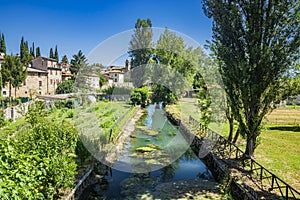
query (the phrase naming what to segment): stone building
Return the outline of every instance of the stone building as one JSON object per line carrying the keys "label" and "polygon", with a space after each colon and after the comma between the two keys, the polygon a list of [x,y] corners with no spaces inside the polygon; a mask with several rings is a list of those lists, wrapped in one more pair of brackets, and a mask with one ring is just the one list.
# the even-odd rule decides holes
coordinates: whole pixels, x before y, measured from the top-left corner
{"label": "stone building", "polygon": [[32,68],[37,69],[48,72],[47,81],[47,88],[46,86],[47,91],[46,94],[51,95],[51,94],[55,94],[55,89],[56,91],[57,86],[61,81],[62,83],[62,70],[61,66],[55,59],[43,57],[40,56],[32,60],[31,65],[32,63]]}
{"label": "stone building", "polygon": [[48,75],[47,71],[31,68],[27,68],[27,76],[21,87],[20,86],[17,90],[13,89],[12,90],[12,96],[23,97],[30,97],[30,98],[34,97],[38,95],[44,95],[48,94],[48,89],[47,85]]}
{"label": "stone building", "polygon": [[[43,57],[40,56],[32,60],[30,65],[27,69],[27,76],[21,87],[16,89],[12,88],[11,93],[12,91],[12,96],[21,97],[34,97],[40,95],[54,95],[58,84],[62,81],[62,67],[55,59]],[[3,90],[3,96],[9,96],[8,88],[6,85]]]}
{"label": "stone building", "polygon": [[122,86],[122,84],[124,84],[126,78],[130,71],[130,63],[127,59],[125,62],[125,66],[111,66],[103,70],[102,71],[102,72],[107,79],[112,79],[113,84],[115,85]]}

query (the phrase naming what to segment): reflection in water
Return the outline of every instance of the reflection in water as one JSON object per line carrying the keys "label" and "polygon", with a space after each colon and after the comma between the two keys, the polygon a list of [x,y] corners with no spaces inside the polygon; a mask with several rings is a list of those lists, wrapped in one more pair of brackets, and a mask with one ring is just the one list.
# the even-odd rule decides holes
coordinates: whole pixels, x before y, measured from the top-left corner
{"label": "reflection in water", "polygon": [[[135,132],[127,139],[123,154],[119,156],[119,160],[130,159],[126,161],[131,164],[132,169],[139,169],[138,173],[132,173],[116,170],[116,168],[112,169],[112,174],[107,173],[99,183],[89,186],[80,199],[91,199],[95,197],[95,199],[122,199],[135,197],[139,194],[149,194],[154,195],[156,188],[159,184],[171,181],[194,179],[203,179],[208,180],[212,179],[212,175],[206,166],[197,157],[194,153],[191,148],[188,148],[183,155],[173,155],[183,146],[187,144],[177,127],[173,126],[166,118],[163,111],[160,106],[154,105],[149,105],[146,114],[138,123],[137,122]],[[171,164],[165,164],[167,159],[175,159]],[[114,164],[122,164],[118,161]]]}

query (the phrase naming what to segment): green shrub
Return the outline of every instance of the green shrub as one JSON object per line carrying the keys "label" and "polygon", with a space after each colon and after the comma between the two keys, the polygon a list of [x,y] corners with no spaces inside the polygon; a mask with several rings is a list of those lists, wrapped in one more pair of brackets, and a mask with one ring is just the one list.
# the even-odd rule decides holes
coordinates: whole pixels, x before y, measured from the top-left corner
{"label": "green shrub", "polygon": [[0,199],[55,199],[59,198],[61,189],[74,186],[74,179],[76,171],[76,164],[74,159],[75,155],[75,149],[77,144],[78,138],[76,129],[72,125],[65,121],[56,121],[46,117],[47,113],[43,109],[43,102],[38,102],[31,106],[26,116],[26,125],[16,133],[17,137],[0,141],[0,160],[1,164],[0,177]]}
{"label": "green shrub", "polygon": [[72,110],[68,110],[67,113],[67,118],[73,118],[74,115],[74,111]]}

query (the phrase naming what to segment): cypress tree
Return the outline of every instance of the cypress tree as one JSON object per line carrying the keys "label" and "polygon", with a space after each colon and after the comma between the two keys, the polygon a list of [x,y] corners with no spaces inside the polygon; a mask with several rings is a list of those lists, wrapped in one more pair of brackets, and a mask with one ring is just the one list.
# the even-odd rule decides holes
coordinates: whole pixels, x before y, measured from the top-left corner
{"label": "cypress tree", "polygon": [[20,47],[20,58],[22,59],[24,57],[25,45],[24,39],[23,35],[21,40]]}
{"label": "cypress tree", "polygon": [[54,58],[53,54],[53,50],[54,49],[50,48],[50,53],[49,57],[52,58]]}
{"label": "cypress tree", "polygon": [[24,48],[25,52],[29,53],[29,48],[28,41],[26,41],[25,44]]}
{"label": "cypress tree", "polygon": [[0,42],[0,52],[1,52],[5,54],[6,54],[6,46],[3,32],[1,35]]}
{"label": "cypress tree", "polygon": [[41,56],[40,49],[40,47],[37,47],[36,50],[36,57],[37,57]]}
{"label": "cypress tree", "polygon": [[59,59],[57,46],[56,44],[55,51],[54,60],[55,58],[58,63],[59,61]]}
{"label": "cypress tree", "polygon": [[34,59],[35,57],[35,48],[34,43],[33,41],[32,46],[30,49],[30,53]]}
{"label": "cypress tree", "polygon": [[64,55],[61,61],[62,63],[67,64],[68,64],[68,59],[66,55]]}

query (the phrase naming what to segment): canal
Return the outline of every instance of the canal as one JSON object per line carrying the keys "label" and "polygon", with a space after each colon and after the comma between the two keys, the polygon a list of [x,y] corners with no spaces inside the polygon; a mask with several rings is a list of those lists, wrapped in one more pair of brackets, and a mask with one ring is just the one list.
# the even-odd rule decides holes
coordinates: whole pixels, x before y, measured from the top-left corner
{"label": "canal", "polygon": [[[209,183],[214,183],[211,173],[204,163],[197,157],[190,147],[189,144],[179,130],[179,128],[170,123],[166,116],[164,111],[161,106],[156,104],[148,106],[140,119],[136,122],[134,130],[126,140],[122,150],[112,166],[107,168],[106,172],[98,183],[88,186],[81,196],[81,199],[137,199],[146,198],[150,199],[157,198],[164,199],[174,185],[179,184],[178,187],[183,184],[189,187],[196,184],[209,185]],[[187,180],[191,182],[182,182]]]}

